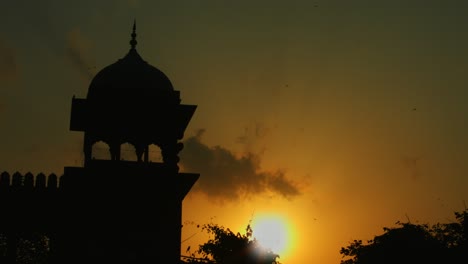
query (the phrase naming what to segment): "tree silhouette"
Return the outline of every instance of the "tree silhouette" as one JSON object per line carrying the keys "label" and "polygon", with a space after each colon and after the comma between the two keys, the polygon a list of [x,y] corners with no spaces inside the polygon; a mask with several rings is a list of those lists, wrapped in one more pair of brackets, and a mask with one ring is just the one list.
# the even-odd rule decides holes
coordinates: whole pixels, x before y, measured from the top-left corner
{"label": "tree silhouette", "polygon": [[398,227],[389,228],[385,227],[382,235],[376,236],[365,244],[360,240],[354,240],[346,248],[342,247],[340,252],[345,259],[341,261],[342,264],[397,263],[460,263],[461,259],[468,263],[468,209],[462,212],[455,212],[456,221],[451,223],[438,223],[432,226],[425,224],[413,224],[409,222],[405,223],[397,222]]}
{"label": "tree silhouette", "polygon": [[[38,232],[25,232],[20,235],[16,237],[17,240],[15,248],[9,249],[7,245],[7,238],[4,234],[0,233],[0,263],[6,263],[29,264],[46,264],[50,262],[50,242],[49,238],[42,233]],[[14,259],[7,259],[7,250],[15,250]]]}
{"label": "tree silhouette", "polygon": [[203,257],[196,259],[194,254],[185,262],[190,264],[201,263],[237,264],[279,264],[281,263],[277,260],[280,256],[268,249],[263,248],[257,240],[252,237],[253,231],[250,225],[247,225],[245,234],[235,233],[228,228],[215,224],[210,224],[202,225],[201,229],[205,231],[212,236],[207,242],[199,246],[197,253]]}

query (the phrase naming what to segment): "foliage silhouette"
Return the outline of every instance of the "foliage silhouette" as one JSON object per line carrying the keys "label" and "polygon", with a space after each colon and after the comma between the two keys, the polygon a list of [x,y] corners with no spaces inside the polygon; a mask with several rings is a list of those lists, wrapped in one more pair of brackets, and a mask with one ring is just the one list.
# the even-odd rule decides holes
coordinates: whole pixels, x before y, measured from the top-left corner
{"label": "foliage silhouette", "polygon": [[355,240],[346,247],[341,248],[340,253],[345,259],[341,261],[342,264],[397,263],[468,263],[468,210],[466,209],[462,212],[455,212],[456,221],[449,223],[438,223],[432,226],[425,224],[413,224],[409,222],[405,223],[397,222],[398,227],[389,228],[385,227],[383,235],[378,235],[365,244],[360,240]]}
{"label": "foliage silhouette", "polygon": [[195,252],[202,256],[201,258],[195,258],[195,254],[192,254],[192,258],[188,258],[185,263],[193,264],[200,263],[238,264],[281,264],[278,260],[279,255],[261,246],[259,242],[252,236],[253,232],[251,225],[247,225],[245,234],[237,233],[232,232],[230,229],[219,225],[210,223],[202,226],[201,229],[212,236],[207,242],[199,246],[199,249]]}
{"label": "foliage silhouette", "polygon": [[38,232],[33,232],[31,233],[25,233],[20,236],[16,236],[17,242],[16,240],[17,245],[15,249],[16,252],[14,260],[8,259],[7,252],[8,248],[7,243],[7,238],[4,234],[0,233],[0,263],[32,264],[45,264],[50,263],[50,251],[49,238],[43,234]]}

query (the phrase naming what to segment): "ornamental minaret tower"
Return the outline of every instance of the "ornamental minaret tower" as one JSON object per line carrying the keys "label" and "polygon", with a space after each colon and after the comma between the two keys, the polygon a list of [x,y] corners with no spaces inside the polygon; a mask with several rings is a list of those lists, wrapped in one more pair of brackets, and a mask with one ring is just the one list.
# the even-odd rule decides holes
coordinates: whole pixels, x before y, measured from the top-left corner
{"label": "ornamental minaret tower", "polygon": [[[84,132],[83,148],[84,156],[84,167],[66,167],[60,183],[64,204],[61,220],[65,227],[57,229],[57,243],[63,244],[56,249],[62,255],[56,257],[64,263],[86,263],[88,259],[95,263],[178,263],[180,259],[182,201],[198,178],[199,174],[178,172],[179,153],[183,147],[182,141],[184,132],[196,109],[196,105],[181,104],[180,92],[174,88],[168,77],[161,71],[143,60],[137,51],[136,24],[134,24],[128,53],[122,58],[98,72],[91,81],[86,98],[72,98],[70,130]],[[93,147],[97,142],[104,142],[108,147],[109,159],[97,159]],[[120,147],[127,142],[134,147],[133,162],[123,158]],[[150,146],[161,150],[162,162],[150,162]]]}

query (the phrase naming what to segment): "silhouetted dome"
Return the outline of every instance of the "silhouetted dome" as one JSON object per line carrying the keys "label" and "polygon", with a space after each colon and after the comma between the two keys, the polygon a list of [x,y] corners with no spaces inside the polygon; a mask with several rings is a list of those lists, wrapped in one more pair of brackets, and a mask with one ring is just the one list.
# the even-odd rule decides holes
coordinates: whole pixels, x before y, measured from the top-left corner
{"label": "silhouetted dome", "polygon": [[168,152],[162,155],[169,156],[168,161],[173,162],[174,160],[171,155],[180,150],[180,145],[172,146],[175,141],[183,138],[184,132],[197,106],[181,104],[180,91],[174,89],[168,77],[162,72],[142,59],[136,49],[136,23],[134,23],[130,43],[130,51],[122,58],[98,72],[91,82],[86,99],[73,98],[70,126],[71,131],[85,131],[85,160],[91,160],[92,146],[95,142],[103,141],[110,146],[111,160],[119,160],[120,144],[129,143],[133,145],[140,160],[144,149],[148,154],[148,145],[155,144]]}
{"label": "silhouetted dome", "polygon": [[89,87],[87,98],[90,101],[98,101],[110,99],[117,100],[123,100],[127,101],[130,99],[144,98],[148,99],[150,98],[155,99],[162,94],[173,91],[173,87],[167,76],[160,70],[144,61],[135,49],[132,48],[125,57],[106,67],[96,74]]}
{"label": "silhouetted dome", "polygon": [[174,89],[168,77],[161,71],[143,60],[135,48],[137,43],[134,23],[130,50],[123,58],[99,71],[91,82],[88,90],[86,108],[89,129],[93,129],[97,131],[110,131],[130,140],[130,135],[135,137],[144,133],[154,133],[155,129],[168,125],[171,121],[170,113],[173,113],[180,103],[180,93]]}

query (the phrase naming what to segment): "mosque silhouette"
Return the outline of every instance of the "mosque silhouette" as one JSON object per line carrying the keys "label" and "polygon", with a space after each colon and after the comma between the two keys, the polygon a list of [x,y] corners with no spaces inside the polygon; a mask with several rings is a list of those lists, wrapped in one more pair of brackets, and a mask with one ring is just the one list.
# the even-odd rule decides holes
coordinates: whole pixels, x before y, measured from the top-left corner
{"label": "mosque silhouette", "polygon": [[[180,92],[175,90],[167,76],[141,58],[136,49],[136,25],[134,22],[129,52],[121,59],[98,72],[90,83],[86,99],[72,97],[70,125],[70,130],[84,132],[84,167],[64,167],[63,175],[25,174],[3,172],[0,176],[0,200],[2,204],[0,222],[0,263],[21,263],[25,250],[38,250],[23,244],[38,234],[45,239],[45,247],[48,253],[45,260],[27,262],[34,263],[71,264],[96,263],[180,263],[182,204],[184,198],[198,179],[200,174],[179,172],[178,162],[185,130],[198,106],[181,104]],[[110,159],[97,159],[93,147],[97,142],[104,142],[108,147]],[[135,148],[134,161],[122,160],[120,147],[127,142]],[[150,162],[150,146],[160,148],[162,162]]]}

